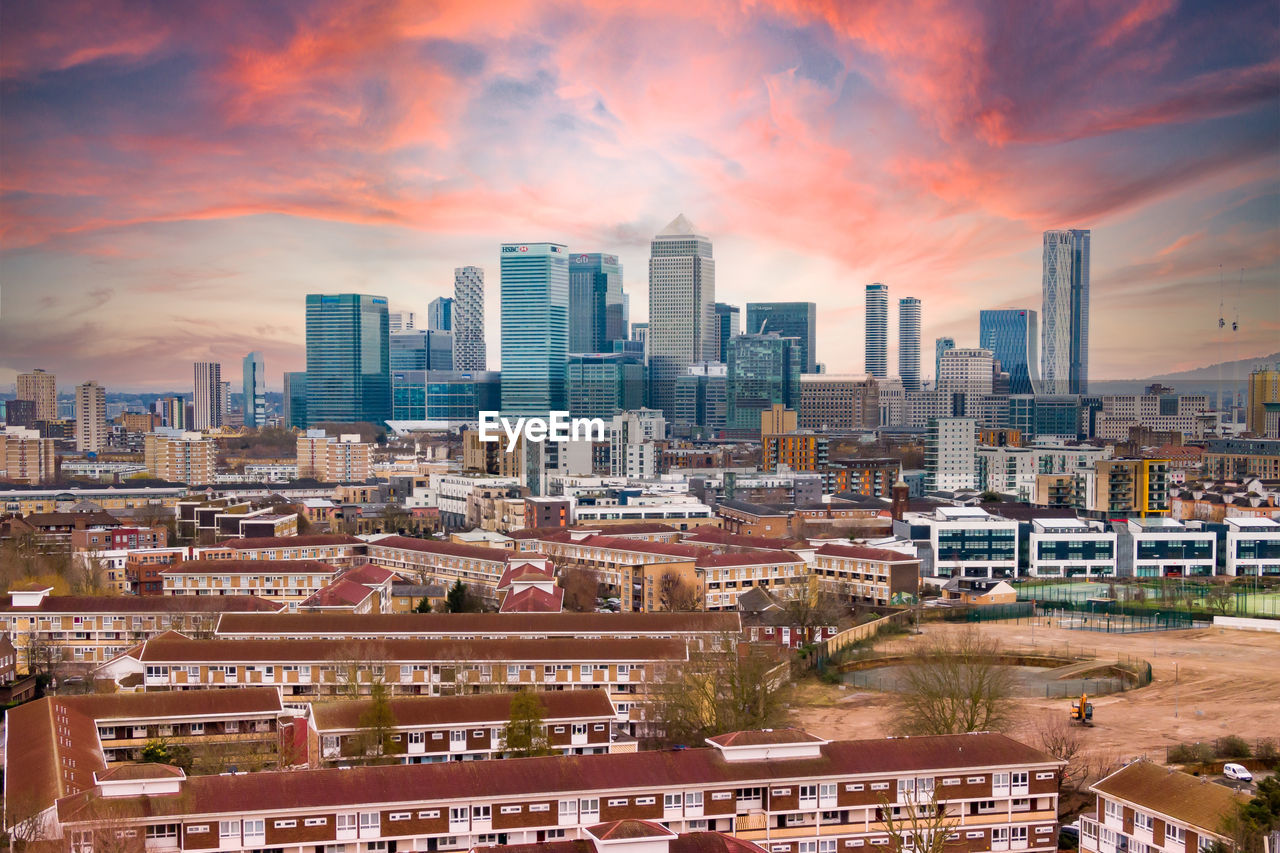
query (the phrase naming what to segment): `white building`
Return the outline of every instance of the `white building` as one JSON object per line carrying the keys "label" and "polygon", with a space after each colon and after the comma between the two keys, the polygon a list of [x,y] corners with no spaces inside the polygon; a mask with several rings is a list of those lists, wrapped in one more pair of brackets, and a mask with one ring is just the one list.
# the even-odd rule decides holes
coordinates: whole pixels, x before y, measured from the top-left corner
{"label": "white building", "polygon": [[193,403],[193,429],[201,431],[219,428],[223,425],[226,413],[223,407],[223,384],[221,378],[221,363],[197,362],[194,364]]}
{"label": "white building", "polygon": [[[905,390],[902,381],[896,377],[876,381],[878,386],[880,425],[894,427],[907,425],[906,400]],[[951,414],[949,408],[946,414]]]}
{"label": "white building", "polygon": [[108,432],[105,415],[105,389],[93,380],[77,386],[75,402],[76,424],[75,428],[76,450],[80,452],[98,452],[106,445]]}
{"label": "white building", "polygon": [[1280,576],[1280,522],[1267,517],[1226,517],[1225,522],[1228,527],[1226,538],[1226,573],[1230,576],[1250,576],[1273,577]]}
{"label": "white building", "polygon": [[1101,522],[1067,518],[1032,519],[1032,531],[1029,538],[1029,575],[1033,577],[1096,578],[1107,578],[1116,576],[1117,560],[1117,534]]}
{"label": "white building", "polygon": [[1205,395],[1164,395],[1144,394],[1140,395],[1110,395],[1102,397],[1102,409],[1097,418],[1096,434],[1099,439],[1118,441],[1127,440],[1130,427],[1139,426],[1158,431],[1178,431],[1187,439],[1200,439],[1217,428],[1217,417],[1209,413],[1209,398]]}
{"label": "white building", "polygon": [[1215,575],[1216,559],[1216,533],[1194,528],[1167,517],[1138,518],[1126,521],[1128,535],[1131,541],[1130,557],[1133,576],[1141,578],[1166,577],[1207,577]]}
{"label": "white building", "polygon": [[657,455],[654,442],[665,437],[666,421],[662,412],[656,409],[639,409],[614,416],[608,430],[610,445],[611,475],[647,479],[657,476]]}
{"label": "white building", "polygon": [[926,492],[951,491],[977,488],[976,456],[976,423],[970,418],[936,418],[929,422],[925,446]]}
{"label": "white building", "polygon": [[715,315],[715,266],[710,239],[697,233],[692,223],[681,214],[652,239],[649,267],[649,318],[647,344],[652,405],[674,420],[676,382],[694,362],[720,360],[718,326]]}
{"label": "white building", "polygon": [[979,348],[956,348],[943,353],[940,363],[940,372],[937,382],[937,390],[946,393],[960,393],[968,395],[993,394],[994,356],[991,350]]}
{"label": "white building", "polygon": [[487,356],[485,339],[484,308],[484,271],[478,266],[463,266],[455,269],[454,298],[452,313],[452,322],[454,338],[454,371],[487,371]]}
{"label": "white building", "polygon": [[909,513],[906,519],[910,525],[927,527],[932,553],[932,573],[934,577],[1002,578],[1018,576],[1018,522],[994,516],[980,507],[938,507],[932,515]]}
{"label": "white building", "polygon": [[1018,495],[1020,499],[1029,502],[1034,499],[1037,474],[1070,474],[1092,471],[1095,461],[1113,458],[1113,447],[1046,445],[1034,445],[1029,447],[1000,447],[980,446],[976,447],[978,488],[1001,493]]}

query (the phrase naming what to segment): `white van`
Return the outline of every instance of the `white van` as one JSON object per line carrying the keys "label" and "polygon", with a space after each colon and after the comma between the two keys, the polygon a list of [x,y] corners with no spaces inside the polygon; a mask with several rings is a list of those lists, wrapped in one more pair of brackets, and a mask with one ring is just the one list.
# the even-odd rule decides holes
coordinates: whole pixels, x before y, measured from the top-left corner
{"label": "white van", "polygon": [[1227,778],[1246,782],[1253,782],[1253,777],[1250,771],[1242,765],[1235,763],[1226,763],[1223,769],[1223,773]]}

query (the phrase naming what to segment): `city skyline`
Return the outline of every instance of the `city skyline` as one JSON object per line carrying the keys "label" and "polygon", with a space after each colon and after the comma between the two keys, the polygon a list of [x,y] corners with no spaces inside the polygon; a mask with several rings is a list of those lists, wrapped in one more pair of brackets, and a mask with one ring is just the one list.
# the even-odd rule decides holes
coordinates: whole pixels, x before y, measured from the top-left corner
{"label": "city skyline", "polygon": [[[971,346],[979,309],[1038,305],[1041,233],[1061,227],[1093,230],[1091,379],[1138,377],[1268,351],[1280,332],[1277,281],[1277,124],[1273,17],[1258,3],[1209,10],[1158,4],[1058,15],[1046,7],[973,9],[948,3],[929,13],[834,6],[824,11],[781,4],[711,10],[695,4],[672,12],[643,5],[568,9],[548,18],[529,5],[494,21],[463,9],[435,16],[392,7],[369,12],[353,39],[347,3],[282,8],[213,3],[179,16],[149,6],[121,15],[98,6],[67,26],[41,5],[6,8],[6,88],[5,311],[0,320],[0,386],[39,364],[75,383],[93,377],[108,387],[165,390],[182,387],[186,364],[264,353],[270,390],[304,364],[302,298],[314,291],[384,293],[394,308],[424,313],[430,299],[450,295],[453,268],[478,264],[496,282],[501,242],[547,241],[619,255],[636,322],[646,321],[649,237],[681,210],[717,245],[721,300],[737,305],[795,295],[819,304],[820,360],[836,371],[857,370],[862,360],[862,287],[875,280],[923,299],[924,341],[945,335]],[[1220,276],[1242,328],[1223,354],[1213,322]],[[497,287],[486,292],[487,338],[498,341]],[[700,55],[698,91],[681,88]],[[1135,331],[1126,319],[1139,311],[1149,321]],[[672,37],[671,13],[684,23]]]}

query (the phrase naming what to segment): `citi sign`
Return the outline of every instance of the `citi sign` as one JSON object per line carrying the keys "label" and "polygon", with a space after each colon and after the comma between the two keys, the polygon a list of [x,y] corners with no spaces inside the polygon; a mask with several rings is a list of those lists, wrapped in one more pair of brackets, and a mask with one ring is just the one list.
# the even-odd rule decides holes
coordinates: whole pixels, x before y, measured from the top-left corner
{"label": "citi sign", "polygon": [[521,437],[527,442],[542,443],[548,441],[560,442],[581,440],[606,441],[606,427],[602,418],[571,418],[568,411],[550,411],[547,418],[531,417],[520,417],[513,420],[502,416],[498,411],[480,411],[479,416],[479,439],[483,442],[500,442],[505,434],[507,452],[514,450]]}

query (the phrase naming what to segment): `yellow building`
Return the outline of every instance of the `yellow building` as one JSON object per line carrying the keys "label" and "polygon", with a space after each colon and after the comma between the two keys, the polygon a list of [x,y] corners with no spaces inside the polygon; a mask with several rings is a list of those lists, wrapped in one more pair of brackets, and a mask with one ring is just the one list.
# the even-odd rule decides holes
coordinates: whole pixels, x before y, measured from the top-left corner
{"label": "yellow building", "polygon": [[1247,430],[1257,436],[1265,436],[1265,404],[1280,402],[1280,363],[1269,367],[1260,367],[1250,374],[1248,386],[1247,415]]}
{"label": "yellow building", "polygon": [[205,484],[213,481],[216,468],[216,446],[214,441],[195,432],[149,433],[144,436],[144,464],[150,474],[166,481],[193,484]]}
{"label": "yellow building", "polygon": [[35,401],[35,418],[39,421],[52,421],[58,418],[56,391],[56,375],[37,368],[29,373],[19,374],[16,378],[16,399]]}
{"label": "yellow building", "polygon": [[49,438],[41,438],[38,431],[10,425],[0,430],[0,479],[33,485],[53,481],[56,474],[54,440]]}
{"label": "yellow building", "polygon": [[794,410],[787,409],[783,404],[773,404],[770,409],[761,412],[761,432],[762,436],[794,432],[798,429],[798,413]]}
{"label": "yellow building", "polygon": [[298,478],[311,478],[325,482],[353,483],[368,479],[372,471],[372,444],[361,442],[359,434],[343,434],[336,437],[327,435],[321,430],[309,430],[304,434],[298,435],[296,448],[297,474]]}

